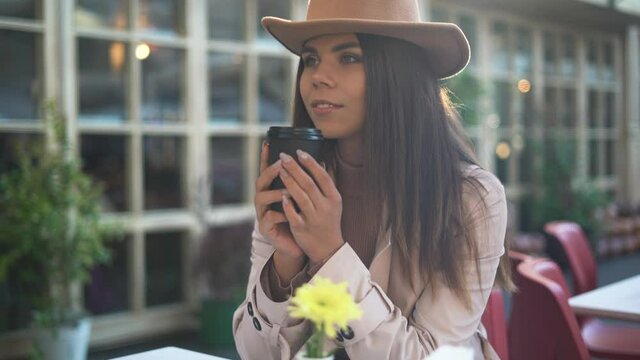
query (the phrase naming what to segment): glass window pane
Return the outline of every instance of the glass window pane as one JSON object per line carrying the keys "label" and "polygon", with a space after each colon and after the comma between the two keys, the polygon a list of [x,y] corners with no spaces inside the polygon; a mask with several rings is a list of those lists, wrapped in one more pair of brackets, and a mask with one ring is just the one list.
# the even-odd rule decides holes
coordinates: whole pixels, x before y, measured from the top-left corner
{"label": "glass window pane", "polygon": [[557,118],[558,114],[556,94],[557,89],[553,88],[547,87],[545,88],[544,97],[545,102],[544,107],[544,124],[548,127],[553,127],[557,125]]}
{"label": "glass window pane", "polygon": [[594,178],[599,175],[598,169],[599,161],[599,141],[592,138],[589,142],[589,173],[590,177]]}
{"label": "glass window pane", "polygon": [[[176,49],[164,48],[160,48],[152,45],[148,45],[150,51],[148,56],[143,60],[142,67],[142,117],[144,121],[157,123],[170,122],[179,122],[184,120],[184,51]],[[140,44],[137,49],[141,47],[147,44]]]}
{"label": "glass window pane", "polygon": [[524,145],[519,155],[519,181],[522,183],[529,183],[533,181],[532,175],[533,176],[534,157],[533,140],[525,138]]}
{"label": "glass window pane", "polygon": [[246,280],[249,276],[250,266],[251,245],[249,240],[253,229],[253,221],[235,225],[214,227],[210,228],[202,239],[196,262],[197,273],[205,279],[207,295],[220,299],[234,299],[243,297],[246,289]]}
{"label": "glass window pane", "polygon": [[594,128],[598,127],[600,123],[599,108],[600,110],[599,101],[599,96],[598,92],[594,90],[590,90],[588,93],[588,118],[589,127]]}
{"label": "glass window pane", "polygon": [[291,68],[291,62],[289,59],[269,58],[260,58],[259,63],[259,112],[260,122],[265,123],[284,123],[288,121],[289,105],[291,102],[292,91]]}
{"label": "glass window pane", "polygon": [[557,58],[555,37],[552,33],[544,33],[544,70],[545,74],[552,75],[556,73],[556,64]]}
{"label": "glass window pane", "polygon": [[245,1],[237,0],[209,0],[208,5],[208,35],[210,39],[233,40],[243,40],[245,37]]}
{"label": "glass window pane", "polygon": [[0,175],[16,169],[18,165],[18,158],[20,153],[33,148],[34,146],[42,141],[42,135],[38,134],[24,133],[15,133],[0,133]]}
{"label": "glass window pane", "polygon": [[495,84],[495,104],[494,104],[496,112],[499,117],[499,122],[501,127],[509,127],[512,122],[510,116],[511,94],[512,88],[511,84],[507,82],[501,81],[496,81]]}
{"label": "glass window pane", "polygon": [[219,123],[243,123],[245,106],[243,106],[244,92],[245,56],[238,54],[223,54],[215,53],[209,55],[209,62],[208,66],[209,72],[209,121]]}
{"label": "glass window pane", "polygon": [[159,233],[147,234],[145,238],[145,263],[146,285],[146,302],[147,306],[152,306],[180,302],[183,298],[183,259],[182,261],[183,248],[182,241],[185,235],[180,232],[168,232],[166,233]]}
{"label": "glass window pane", "polygon": [[4,51],[0,51],[0,121],[8,119],[14,120],[21,119],[37,119],[38,111],[42,78],[39,69],[40,63],[35,59],[41,59],[41,45],[40,36],[31,33],[7,30],[0,30],[0,43]]}
{"label": "glass window pane", "polygon": [[507,25],[503,23],[497,22],[492,25],[491,40],[491,44],[493,45],[492,62],[492,68],[494,73],[505,73],[510,70],[509,63],[509,46]]}
{"label": "glass window pane", "polygon": [[523,93],[519,91],[516,96],[514,100],[514,106],[516,106],[516,111],[522,124],[526,127],[533,127],[535,124],[534,118],[533,103],[533,94],[531,91]]}
{"label": "glass window pane", "polygon": [[514,64],[515,70],[519,75],[527,75],[531,73],[532,63],[532,43],[531,34],[529,30],[520,28],[516,32],[516,52],[514,60]]}
{"label": "glass window pane", "polygon": [[183,173],[182,168],[185,159],[183,139],[178,137],[160,136],[144,136],[144,208],[150,210],[154,209],[179,208],[184,207],[183,188]]}
{"label": "glass window pane", "polygon": [[213,182],[211,190],[211,203],[215,205],[235,203],[242,203],[244,199],[244,189],[246,176],[244,162],[244,143],[243,138],[212,138],[210,142],[210,159],[212,176]]}
{"label": "glass window pane", "polygon": [[605,104],[604,109],[604,120],[606,128],[614,128],[617,121],[615,107],[615,93],[607,92],[604,97]]}
{"label": "glass window pane", "polygon": [[0,3],[0,17],[11,17],[33,19],[37,18],[41,18],[41,0],[2,0]]}
{"label": "glass window pane", "polygon": [[257,22],[257,40],[262,41],[277,41],[261,26],[260,21],[264,16],[273,16],[287,19],[291,19],[290,10],[290,2],[285,0],[257,0],[258,13]]}
{"label": "glass window pane", "polygon": [[123,122],[127,120],[128,78],[128,63],[127,59],[128,47],[124,43],[80,38],[78,42],[78,74],[79,120],[85,122],[93,121],[100,122]]}
{"label": "glass window pane", "polygon": [[589,40],[587,43],[587,81],[594,82],[598,80],[598,50],[597,43],[593,40]]}
{"label": "glass window pane", "polygon": [[85,27],[103,27],[112,28],[120,30],[124,30],[128,28],[128,16],[129,0],[113,0],[109,1],[99,0],[76,0],[75,15],[76,26]]}
{"label": "glass window pane", "polygon": [[605,162],[606,168],[605,170],[607,175],[615,175],[616,149],[616,140],[607,140],[606,145],[605,152],[606,150],[605,158]]}
{"label": "glass window pane", "polygon": [[102,264],[97,266],[91,270],[91,282],[84,287],[84,298],[85,306],[93,315],[97,315],[122,311],[129,309],[129,278],[130,271],[128,263],[129,251],[129,243],[132,239],[128,236],[122,239],[115,239],[111,241],[107,245],[111,252],[111,260],[106,264]]}
{"label": "glass window pane", "polygon": [[575,90],[568,89],[563,91],[563,96],[562,113],[560,117],[563,125],[568,128],[574,128],[576,124],[576,97]]}
{"label": "glass window pane", "polygon": [[81,140],[81,152],[83,163],[83,170],[89,174],[104,186],[104,194],[102,200],[102,205],[104,210],[110,212],[120,212],[128,210],[127,161],[127,137],[119,135],[82,135]]}
{"label": "glass window pane", "polygon": [[139,0],[139,10],[138,25],[142,30],[164,35],[171,35],[184,34],[184,16],[184,0]]}
{"label": "glass window pane", "polygon": [[566,35],[568,36],[563,36],[561,50],[562,48],[562,54],[560,64],[560,71],[563,76],[570,77],[574,77],[576,74],[576,42],[574,36]]}
{"label": "glass window pane", "polygon": [[602,47],[602,50],[604,54],[604,61],[602,71],[603,76],[603,80],[608,81],[615,81],[614,62],[614,45],[610,42],[605,42]]}

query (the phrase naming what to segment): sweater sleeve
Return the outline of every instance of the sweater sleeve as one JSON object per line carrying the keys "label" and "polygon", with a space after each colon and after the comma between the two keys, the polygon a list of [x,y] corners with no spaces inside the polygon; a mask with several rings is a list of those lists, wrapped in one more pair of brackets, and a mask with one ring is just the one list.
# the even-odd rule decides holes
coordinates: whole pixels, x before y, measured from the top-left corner
{"label": "sweater sleeve", "polygon": [[[475,358],[482,358],[480,339],[477,335],[481,317],[494,281],[500,257],[504,252],[504,238],[506,227],[506,201],[503,187],[493,175],[479,179],[488,192],[482,198],[487,207],[478,207],[479,194],[472,192],[465,194],[464,205],[468,228],[479,249],[478,258],[462,260],[466,277],[466,290],[471,300],[471,306],[467,306],[449,289],[441,283],[432,286],[438,286],[435,294],[427,289],[419,295],[415,307],[406,318],[378,285],[372,281],[369,271],[359,260],[357,255],[347,243],[331,257],[316,274],[338,282],[346,281],[350,292],[365,314],[362,318],[350,323],[347,331],[342,331],[335,341],[337,345],[344,347],[350,358],[355,359],[422,359],[438,347],[445,344],[470,347],[476,350]],[[349,271],[344,271],[344,264],[349,264]]]}
{"label": "sweater sleeve", "polygon": [[[291,359],[302,346],[311,334],[311,325],[308,321],[290,318],[288,314],[289,299],[278,302],[273,300],[269,297],[261,279],[266,272],[275,249],[258,231],[256,222],[252,236],[251,268],[245,301],[236,309],[233,318],[232,327],[237,350],[242,359]],[[307,274],[304,269],[302,273]]]}

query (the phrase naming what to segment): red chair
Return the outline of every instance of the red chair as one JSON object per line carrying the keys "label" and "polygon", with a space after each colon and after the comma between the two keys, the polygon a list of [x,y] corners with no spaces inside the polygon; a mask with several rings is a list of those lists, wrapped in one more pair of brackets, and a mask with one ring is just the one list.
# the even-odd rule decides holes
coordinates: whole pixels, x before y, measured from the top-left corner
{"label": "red chair", "polygon": [[505,308],[502,290],[498,289],[493,289],[489,297],[488,302],[481,320],[487,332],[487,336],[490,343],[499,356],[501,360],[508,360],[508,353],[507,334]]}
{"label": "red chair", "polygon": [[597,285],[597,272],[596,263],[592,253],[586,236],[579,225],[573,222],[561,221],[556,221],[545,224],[544,230],[547,240],[557,243],[561,248],[565,255],[572,275],[574,286],[574,296],[587,291],[593,290]]}
{"label": "red chair", "polygon": [[519,276],[517,272],[517,266],[524,261],[528,259],[532,259],[533,257],[529,255],[515,251],[511,250],[508,253],[509,259],[511,264],[511,268],[512,278],[516,287],[518,287],[519,281]]}
{"label": "red chair", "polygon": [[[544,229],[548,241],[553,241],[563,249],[571,272],[574,284],[574,294],[578,294],[592,290],[596,287],[597,280],[596,263],[590,248],[586,235],[578,224],[565,221],[556,221],[545,224]],[[578,321],[581,325],[583,338],[592,356],[614,359],[640,359],[640,327],[608,324],[594,318],[579,316]]]}
{"label": "red chair", "polygon": [[[524,360],[589,360],[589,353],[581,336],[578,324],[574,314],[568,304],[568,293],[561,271],[555,263],[546,259],[526,259],[516,268],[520,278],[519,290],[512,298],[511,325],[509,337],[509,347],[511,359]],[[558,279],[560,283],[551,279]]]}

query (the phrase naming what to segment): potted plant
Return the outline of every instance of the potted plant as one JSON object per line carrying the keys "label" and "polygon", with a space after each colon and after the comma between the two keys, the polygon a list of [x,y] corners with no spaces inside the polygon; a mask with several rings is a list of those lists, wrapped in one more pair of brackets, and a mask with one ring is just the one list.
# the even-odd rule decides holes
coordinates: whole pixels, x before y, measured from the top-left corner
{"label": "potted plant", "polygon": [[[556,220],[567,220],[574,221],[582,227],[590,240],[592,248],[596,249],[597,242],[602,230],[602,222],[596,215],[597,211],[601,209],[610,202],[610,198],[591,181],[577,176],[575,151],[576,145],[574,141],[565,140],[561,141],[548,141],[545,148],[546,156],[537,180],[532,193],[524,199],[524,204],[523,208],[529,220],[529,224],[524,224],[527,230],[541,232],[545,223]],[[562,258],[555,255],[556,250],[552,248],[547,248],[547,252],[563,264]],[[539,151],[542,144],[533,144]]]}
{"label": "potted plant", "polygon": [[38,353],[47,359],[86,359],[90,330],[90,322],[83,309],[81,285],[89,281],[89,270],[98,263],[107,261],[110,256],[104,243],[119,232],[116,226],[104,224],[101,218],[100,196],[103,190],[82,171],[80,159],[70,150],[65,122],[52,101],[46,105],[44,123],[48,141],[20,153],[18,168],[0,176],[0,255],[0,282],[5,280],[10,271],[31,289],[27,297],[32,309],[33,332]]}
{"label": "potted plant", "polygon": [[201,340],[209,346],[232,346],[234,342],[232,332],[232,317],[235,310],[243,300],[250,269],[250,254],[252,223],[243,223],[227,227],[210,229],[203,236],[198,260],[196,265],[198,274],[202,280],[201,307],[200,312]]}

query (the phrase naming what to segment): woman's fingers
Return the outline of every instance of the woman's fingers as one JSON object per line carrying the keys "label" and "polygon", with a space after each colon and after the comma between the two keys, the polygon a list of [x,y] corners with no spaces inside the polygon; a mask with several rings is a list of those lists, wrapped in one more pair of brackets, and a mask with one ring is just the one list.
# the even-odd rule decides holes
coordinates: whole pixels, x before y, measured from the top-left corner
{"label": "woman's fingers", "polygon": [[283,167],[280,171],[280,178],[285,186],[288,192],[295,201],[302,212],[307,216],[313,216],[315,212],[315,207],[307,192],[301,188],[297,181],[293,178],[291,174]]}
{"label": "woman's fingers", "polygon": [[263,142],[260,157],[260,173],[264,172],[268,165],[268,152],[269,146],[268,142],[264,141]]}
{"label": "woman's fingers", "polygon": [[[263,220],[267,223],[271,224],[275,224],[287,222],[287,220],[286,216],[282,213],[278,211],[268,210],[263,217]],[[279,198],[279,201],[282,201],[282,194]]]}
{"label": "woman's fingers", "polygon": [[289,223],[292,228],[301,227],[304,223],[303,218],[297,213],[291,200],[288,195],[282,195],[282,204],[285,216]]}
{"label": "woman's fingers", "polygon": [[256,193],[267,190],[275,178],[279,175],[279,171],[281,168],[281,160],[279,160],[265,168],[261,173],[256,181]]}
{"label": "woman's fingers", "polygon": [[301,150],[297,150],[298,159],[302,164],[311,174],[315,180],[315,182],[322,192],[326,197],[336,199],[340,197],[339,193],[332,178],[323,166],[322,166],[312,157],[307,153]]}
{"label": "woman's fingers", "polygon": [[256,193],[254,200],[254,203],[256,210],[257,215],[260,219],[264,215],[267,210],[268,206],[273,203],[280,202],[282,199],[282,195],[286,194],[286,190],[269,190]]}

